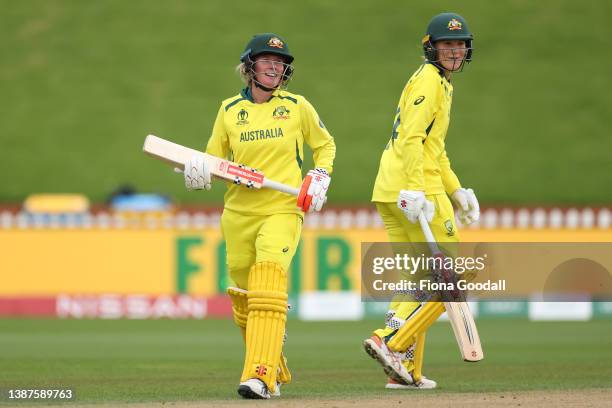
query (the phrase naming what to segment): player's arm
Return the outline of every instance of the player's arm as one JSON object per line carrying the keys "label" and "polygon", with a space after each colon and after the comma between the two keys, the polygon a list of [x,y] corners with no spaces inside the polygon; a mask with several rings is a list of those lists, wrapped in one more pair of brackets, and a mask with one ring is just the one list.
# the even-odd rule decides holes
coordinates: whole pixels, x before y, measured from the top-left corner
{"label": "player's arm", "polygon": [[401,102],[399,116],[396,121],[399,125],[397,132],[397,138],[392,140],[393,148],[399,149],[403,162],[403,173],[399,176],[404,178],[404,188],[400,192],[397,203],[399,208],[404,212],[409,221],[416,223],[420,212],[424,211],[428,220],[433,219],[433,204],[427,201],[425,197],[424,154],[424,143],[430,130],[434,123],[439,97],[439,88],[435,78],[427,76],[415,77],[413,83],[408,85],[412,88],[406,93]]}
{"label": "player's arm", "polygon": [[441,178],[446,192],[450,197],[456,190],[462,188],[458,178],[452,169],[446,150],[444,150],[440,156],[438,161],[441,174]]}
{"label": "player's arm", "polygon": [[300,99],[301,115],[301,124],[305,140],[313,151],[313,160],[316,168],[323,169],[330,175],[333,170],[333,163],[335,156],[336,146],[333,138],[324,125],[319,116],[314,108],[305,98]]}
{"label": "player's arm", "polygon": [[443,184],[446,192],[457,206],[459,217],[463,224],[468,225],[478,220],[480,215],[480,209],[478,201],[473,190],[462,188],[457,176],[452,169],[445,149],[438,160]]}
{"label": "player's arm", "polygon": [[[207,165],[206,161],[200,156],[194,156],[187,162],[183,173],[184,175],[186,188],[189,190],[211,189],[211,172]],[[209,140],[206,149],[206,153],[215,156],[223,158],[227,158],[229,149],[229,144],[224,122],[224,108],[222,104],[218,112],[213,128],[212,135]]]}
{"label": "player's arm", "polygon": [[315,165],[315,169],[308,172],[302,184],[298,198],[298,205],[304,211],[320,211],[327,198],[327,191],[331,180],[330,175],[333,170],[333,161],[335,157],[336,146],[334,140],[319,117],[315,109],[305,98],[301,98],[299,105],[301,110],[300,114],[302,131],[306,142],[313,151],[313,160]]}
{"label": "player's arm", "polygon": [[392,142],[401,150],[403,161],[403,176],[405,180],[404,186],[406,190],[425,191],[424,162],[424,144],[429,131],[434,124],[436,111],[438,107],[439,95],[439,87],[435,79],[429,76],[421,76],[414,79],[414,83],[409,85],[411,89],[407,92],[402,101],[399,114],[400,127],[397,139]]}

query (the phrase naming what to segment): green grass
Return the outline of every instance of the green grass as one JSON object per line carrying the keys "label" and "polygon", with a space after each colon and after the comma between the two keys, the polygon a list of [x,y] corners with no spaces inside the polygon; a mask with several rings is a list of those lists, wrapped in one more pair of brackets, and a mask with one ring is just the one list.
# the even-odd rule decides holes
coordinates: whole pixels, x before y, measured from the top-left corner
{"label": "green grass", "polygon": [[[0,386],[57,386],[74,387],[79,402],[113,402],[235,399],[242,361],[242,339],[230,320],[178,321],[31,320],[0,320]],[[560,390],[609,387],[612,374],[612,327],[609,321],[573,322],[530,322],[515,320],[480,320],[478,324],[485,349],[486,359],[476,364],[461,362],[449,324],[435,324],[428,335],[425,374],[439,382],[439,393],[534,390]],[[295,381],[283,389],[284,398],[341,398],[382,395],[385,391],[382,369],[361,350],[361,342],[379,321],[328,323],[308,323],[291,320],[286,350]]]}
{"label": "green grass", "polygon": [[262,0],[242,0],[231,3],[188,0],[178,2],[46,0],[0,1],[0,86],[0,161],[5,171],[0,173],[0,201],[19,201],[32,192],[83,192],[95,201],[102,201],[118,186],[127,182],[141,191],[167,193],[182,202],[220,203],[223,188],[218,185],[213,193],[186,193],[179,178],[161,164],[143,156],[139,149],[148,131],[194,147],[204,147],[221,100],[237,93],[241,83],[232,71],[247,40],[255,32],[274,31],[285,35],[296,58],[296,75],[290,89],[309,98],[335,136],[338,150],[329,203],[363,203],[369,201],[380,155],[390,135],[395,108],[403,85],[420,62],[419,42],[429,18],[438,12],[454,9],[464,15],[476,37],[473,64],[454,78],[455,92],[447,150],[463,183],[474,188],[484,203],[531,203],[592,204],[612,202],[612,163],[609,159],[612,101],[607,94],[611,82],[605,68],[612,63],[608,16],[612,14],[612,3],[607,0],[580,1],[563,0],[483,2],[479,0],[423,2],[369,1],[292,1],[273,6]]}

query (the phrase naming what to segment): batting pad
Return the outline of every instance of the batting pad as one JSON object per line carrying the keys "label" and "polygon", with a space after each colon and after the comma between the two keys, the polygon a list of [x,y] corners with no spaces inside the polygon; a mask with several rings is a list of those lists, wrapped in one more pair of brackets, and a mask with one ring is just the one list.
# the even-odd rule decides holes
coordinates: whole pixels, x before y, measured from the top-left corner
{"label": "batting pad", "polygon": [[387,343],[388,348],[393,351],[398,352],[407,350],[411,345],[415,343],[417,335],[425,332],[440,316],[445,310],[442,302],[428,302],[421,305],[417,311],[405,322]]}
{"label": "batting pad", "polygon": [[287,364],[287,360],[284,354],[281,354],[278,373],[278,382],[282,383],[283,384],[289,384],[291,381],[292,377],[289,369]]}
{"label": "batting pad", "polygon": [[[236,324],[240,329],[243,338],[246,343],[246,331],[248,315],[248,291],[234,287],[228,287],[227,292],[230,297],[232,304],[233,317]],[[281,356],[279,364],[278,379],[279,383],[287,384],[291,382],[291,374],[288,367],[286,358],[281,352]]]}
{"label": "batting pad", "polygon": [[230,297],[232,304],[232,309],[234,321],[239,328],[244,339],[246,340],[246,332],[248,313],[248,305],[247,292],[246,290],[234,287],[228,287],[227,292]]}
{"label": "batting pad", "polygon": [[258,262],[252,266],[249,274],[248,285],[248,315],[246,335],[246,348],[245,363],[241,381],[245,381],[252,378],[257,378],[263,381],[271,392],[275,391],[287,315],[287,274],[280,264],[269,262]]}
{"label": "batting pad", "polygon": [[423,333],[418,334],[416,340],[415,349],[414,362],[413,379],[417,382],[421,381],[422,375],[422,369],[424,357],[424,350],[425,344],[426,332],[421,332]]}

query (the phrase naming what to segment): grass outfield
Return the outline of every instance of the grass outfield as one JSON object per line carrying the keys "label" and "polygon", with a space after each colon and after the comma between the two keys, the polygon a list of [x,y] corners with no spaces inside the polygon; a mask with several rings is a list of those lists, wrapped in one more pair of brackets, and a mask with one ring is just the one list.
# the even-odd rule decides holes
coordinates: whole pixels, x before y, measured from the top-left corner
{"label": "grass outfield", "polygon": [[612,202],[612,162],[609,158],[612,100],[608,94],[611,79],[605,67],[611,65],[609,23],[612,7],[610,0],[560,0],[484,2],[480,0],[420,2],[377,0],[285,2],[279,7],[262,0],[236,0],[231,3],[191,0],[178,2],[45,0],[0,1],[0,88],[0,162],[7,171],[0,172],[0,201],[20,201],[31,192],[81,192],[99,203],[122,183],[132,184],[140,191],[165,193],[183,202],[220,203],[223,188],[217,186],[209,193],[187,193],[179,176],[140,152],[144,137],[149,131],[193,147],[204,147],[221,100],[237,94],[241,84],[233,70],[247,40],[256,32],[275,31],[285,36],[295,56],[296,73],[289,90],[308,96],[335,137],[338,148],[329,204],[369,202],[380,156],[391,134],[394,113],[403,86],[421,61],[419,42],[431,16],[451,8],[464,16],[475,35],[474,62],[461,74],[454,76],[453,116],[447,142],[453,165],[464,184],[475,189],[482,203],[516,203],[607,204]]}
{"label": "grass outfield", "polygon": [[[138,402],[235,400],[242,359],[242,339],[230,320],[178,321],[29,320],[0,320],[0,387],[34,387],[61,386],[74,388],[79,402]],[[474,392],[508,392],[532,390],[579,390],[610,387],[612,375],[612,325],[609,321],[573,322],[530,322],[514,320],[480,320],[478,324],[485,349],[486,359],[476,365],[461,362],[449,323],[436,323],[429,333],[425,374],[439,382],[438,394]],[[291,320],[289,324],[289,339],[286,349],[295,382],[283,389],[283,399],[322,399],[369,398],[390,393],[383,389],[384,379],[382,369],[361,350],[361,340],[377,325],[377,321],[330,323],[308,323]]]}

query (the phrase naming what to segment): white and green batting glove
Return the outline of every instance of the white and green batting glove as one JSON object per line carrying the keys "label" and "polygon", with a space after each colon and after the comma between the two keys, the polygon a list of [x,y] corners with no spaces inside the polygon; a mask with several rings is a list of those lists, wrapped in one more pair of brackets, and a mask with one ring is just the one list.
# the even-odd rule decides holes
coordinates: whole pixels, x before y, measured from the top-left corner
{"label": "white and green batting glove", "polygon": [[469,188],[468,189],[460,188],[452,193],[451,197],[454,203],[456,204],[460,221],[465,225],[468,225],[479,220],[480,214],[480,209],[478,201],[473,190]]}

